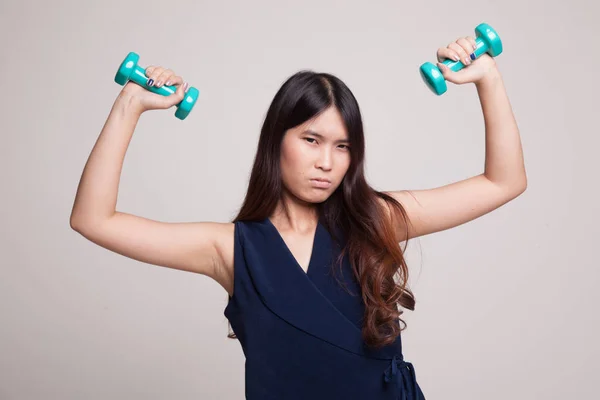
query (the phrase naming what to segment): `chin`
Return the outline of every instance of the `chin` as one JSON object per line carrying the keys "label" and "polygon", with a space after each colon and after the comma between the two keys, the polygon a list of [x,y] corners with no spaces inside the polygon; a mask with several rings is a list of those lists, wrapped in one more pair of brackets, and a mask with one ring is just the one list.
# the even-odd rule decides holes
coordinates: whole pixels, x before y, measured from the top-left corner
{"label": "chin", "polygon": [[331,193],[327,192],[323,192],[321,195],[315,196],[314,197],[314,201],[312,202],[321,203],[325,201],[330,197]]}
{"label": "chin", "polygon": [[301,200],[307,203],[321,203],[328,199],[329,198],[329,194],[327,193],[323,193],[319,195],[312,194],[306,195],[299,197]]}

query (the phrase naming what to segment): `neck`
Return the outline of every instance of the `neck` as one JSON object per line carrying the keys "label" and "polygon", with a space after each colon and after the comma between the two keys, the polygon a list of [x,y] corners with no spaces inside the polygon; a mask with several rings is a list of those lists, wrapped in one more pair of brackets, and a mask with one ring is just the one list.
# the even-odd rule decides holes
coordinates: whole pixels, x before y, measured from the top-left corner
{"label": "neck", "polygon": [[282,230],[291,231],[298,233],[302,233],[313,232],[318,222],[318,213],[316,205],[313,203],[294,201],[287,199],[279,202],[270,218],[272,223]]}

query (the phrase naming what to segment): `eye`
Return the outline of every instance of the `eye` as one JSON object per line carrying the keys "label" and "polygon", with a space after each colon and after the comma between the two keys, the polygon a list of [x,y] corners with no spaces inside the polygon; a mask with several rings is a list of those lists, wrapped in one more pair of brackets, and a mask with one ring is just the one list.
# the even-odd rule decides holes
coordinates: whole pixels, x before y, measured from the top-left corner
{"label": "eye", "polygon": [[[309,141],[310,140],[316,140],[313,138],[305,138],[305,140]],[[314,142],[310,142],[308,143],[312,143]]]}
{"label": "eye", "polygon": [[344,147],[345,150],[349,150],[351,148],[347,145],[339,145],[343,147]]}

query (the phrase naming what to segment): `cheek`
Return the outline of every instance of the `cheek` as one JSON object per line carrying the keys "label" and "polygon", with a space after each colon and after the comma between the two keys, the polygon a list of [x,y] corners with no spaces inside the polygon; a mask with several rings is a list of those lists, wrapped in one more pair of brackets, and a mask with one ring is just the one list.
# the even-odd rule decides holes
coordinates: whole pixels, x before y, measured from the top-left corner
{"label": "cheek", "polygon": [[343,156],[339,158],[338,163],[339,168],[338,169],[338,178],[340,182],[344,177],[348,171],[350,166],[350,157],[348,156]]}
{"label": "cheek", "polygon": [[286,147],[282,149],[282,161],[286,163],[291,167],[297,169],[303,168],[306,164],[310,164],[310,160],[312,156],[309,150],[300,145],[295,145],[297,146]]}
{"label": "cheek", "polygon": [[289,182],[294,182],[301,179],[305,176],[306,172],[307,156],[300,151],[296,149],[295,151],[282,151],[280,160],[282,169],[282,174],[285,180]]}

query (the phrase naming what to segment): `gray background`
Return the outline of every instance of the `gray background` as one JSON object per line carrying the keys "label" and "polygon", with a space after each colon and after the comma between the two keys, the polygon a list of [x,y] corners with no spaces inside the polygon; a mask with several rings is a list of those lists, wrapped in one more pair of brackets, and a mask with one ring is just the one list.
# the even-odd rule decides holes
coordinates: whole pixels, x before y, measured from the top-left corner
{"label": "gray background", "polygon": [[480,21],[490,23],[503,39],[505,51],[497,59],[521,132],[528,176],[528,189],[522,196],[486,216],[459,227],[410,241],[408,253],[417,311],[403,314],[410,328],[403,332],[405,358],[413,363],[427,399],[591,399],[597,396],[599,313],[597,242],[599,237],[598,140],[598,5],[592,1],[432,1],[422,2],[262,1],[242,2],[75,1],[35,2],[3,0],[0,7],[2,47],[0,176],[2,181],[0,245],[0,399],[243,399],[245,361],[238,341],[227,339],[226,291],[206,276],[136,262],[95,245],[69,228],[69,217],[80,175],[120,88],[113,80],[117,67],[129,51],[139,52],[141,66],[157,64],[172,68],[200,90],[200,100],[187,121],[175,119],[174,109],[143,114],[125,159],[117,210],[163,221],[231,221],[243,199],[261,125],[274,94],[286,78],[303,67],[333,73],[345,81],[357,97],[363,113],[367,140],[367,179],[379,191],[437,187],[484,171],[484,125],[474,85],[453,86],[439,99],[427,90],[417,72],[421,63],[435,60],[436,49],[469,34]]}

